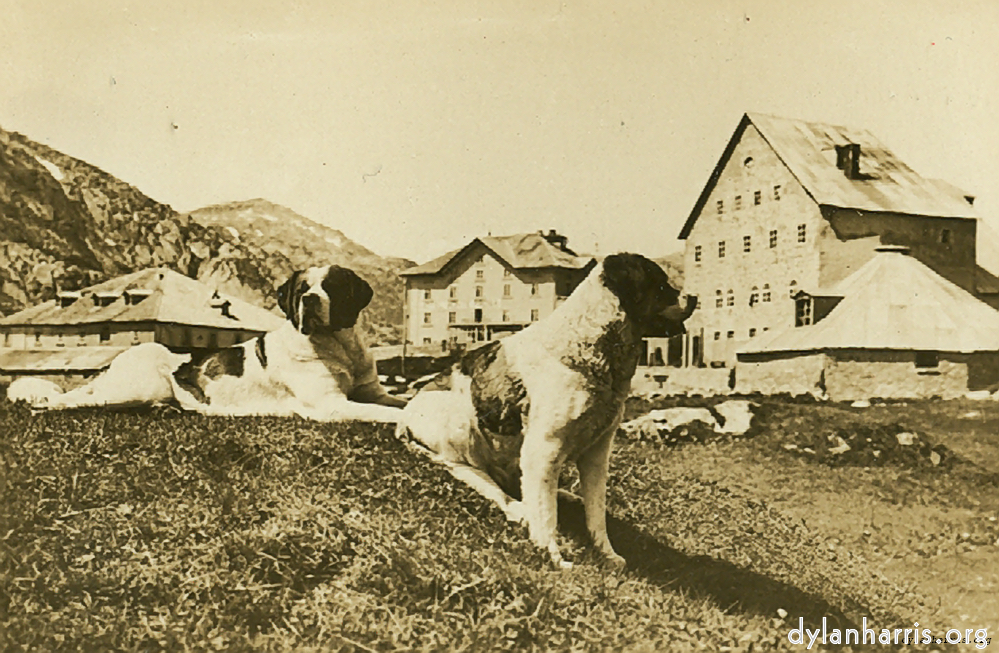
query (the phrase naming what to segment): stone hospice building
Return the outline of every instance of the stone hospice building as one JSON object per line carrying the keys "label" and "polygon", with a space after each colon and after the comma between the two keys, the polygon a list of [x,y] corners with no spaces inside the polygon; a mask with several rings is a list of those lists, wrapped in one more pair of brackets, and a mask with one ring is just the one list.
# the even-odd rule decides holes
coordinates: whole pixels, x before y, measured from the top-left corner
{"label": "stone hospice building", "polygon": [[594,258],[577,256],[567,245],[566,237],[550,231],[498,237],[489,236],[474,239],[462,248],[400,273],[405,282],[404,337],[407,344],[444,350],[503,337],[547,316],[570,294],[596,264]]}
{"label": "stone hospice building", "polygon": [[824,310],[822,290],[831,288],[869,263],[881,245],[906,246],[914,263],[918,261],[968,296],[999,306],[999,291],[994,278],[976,265],[976,215],[970,195],[945,182],[921,177],[866,130],[750,113],[743,116],[678,236],[685,241],[685,293],[699,297],[699,307],[686,323],[687,331],[675,363],[689,368],[731,368],[737,362],[737,351],[759,351],[757,343],[796,325],[796,297],[803,291],[813,297],[814,311]]}

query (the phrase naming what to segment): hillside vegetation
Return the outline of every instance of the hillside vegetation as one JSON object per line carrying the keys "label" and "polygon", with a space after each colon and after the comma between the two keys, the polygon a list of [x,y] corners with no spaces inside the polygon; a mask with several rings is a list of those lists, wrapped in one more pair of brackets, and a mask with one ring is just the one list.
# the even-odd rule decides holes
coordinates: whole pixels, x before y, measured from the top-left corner
{"label": "hillside vegetation", "polygon": [[[355,268],[373,285],[377,301],[365,319],[369,338],[375,345],[398,342],[401,326],[401,285],[394,272],[409,262],[380,258],[334,230],[322,228],[284,208],[261,201],[235,205],[237,217],[247,209],[279,216],[281,220],[251,229],[227,223],[224,208],[216,207],[197,212],[193,218],[146,196],[141,191],[90,164],[33,141],[20,134],[0,130],[0,315],[6,315],[54,297],[57,290],[74,290],[147,267],[164,266],[204,282],[228,294],[270,309],[276,305],[275,290],[296,268],[331,261]],[[330,234],[335,234],[341,245],[333,249]],[[302,245],[312,239],[316,248]]]}

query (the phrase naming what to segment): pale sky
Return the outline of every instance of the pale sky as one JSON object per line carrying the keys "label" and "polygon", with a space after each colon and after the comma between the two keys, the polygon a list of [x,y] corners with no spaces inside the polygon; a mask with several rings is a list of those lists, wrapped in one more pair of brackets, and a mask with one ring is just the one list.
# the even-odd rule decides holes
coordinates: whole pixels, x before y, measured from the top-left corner
{"label": "pale sky", "polygon": [[992,0],[805,0],[548,1],[311,0],[259,1],[0,0],[0,126],[90,162],[182,212],[221,202],[263,197],[337,229],[380,254],[405,256],[420,263],[474,237],[554,228],[568,235],[575,249],[603,254],[625,250],[658,256],[682,247],[676,236],[744,111],[867,128],[923,176],[946,179],[978,197],[976,206],[985,217],[999,218],[999,2]]}

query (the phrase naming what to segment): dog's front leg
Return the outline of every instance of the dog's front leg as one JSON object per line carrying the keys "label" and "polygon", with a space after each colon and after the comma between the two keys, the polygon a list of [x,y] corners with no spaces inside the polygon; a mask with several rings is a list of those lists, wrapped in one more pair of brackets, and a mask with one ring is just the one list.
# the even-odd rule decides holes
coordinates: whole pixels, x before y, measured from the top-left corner
{"label": "dog's front leg", "polygon": [[576,463],[579,473],[587,526],[595,547],[615,566],[623,567],[626,561],[615,552],[609,540],[606,529],[606,489],[610,457],[616,425],[601,436],[595,444],[580,456]]}
{"label": "dog's front leg", "polygon": [[537,546],[548,551],[553,563],[563,568],[572,567],[571,563],[564,561],[559,550],[556,538],[557,524],[557,490],[559,475],[563,462],[560,443],[554,438],[549,440],[547,432],[533,432],[529,429],[525,436],[525,440],[521,452],[521,487],[524,512],[529,528],[530,538]]}

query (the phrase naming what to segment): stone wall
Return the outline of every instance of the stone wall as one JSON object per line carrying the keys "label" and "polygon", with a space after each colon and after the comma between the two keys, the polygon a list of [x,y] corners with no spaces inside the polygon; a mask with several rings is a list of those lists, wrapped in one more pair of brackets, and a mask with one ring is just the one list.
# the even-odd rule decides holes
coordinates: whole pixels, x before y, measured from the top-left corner
{"label": "stone wall", "polygon": [[760,393],[765,394],[783,394],[799,395],[808,394],[818,396],[823,394],[823,372],[826,362],[826,356],[820,353],[806,354],[769,355],[766,359],[749,362],[740,360],[736,368],[736,392],[742,394]]}
{"label": "stone wall", "polygon": [[934,367],[916,367],[916,352],[910,351],[892,352],[852,351],[846,350],[830,354],[826,367],[825,378],[826,389],[830,399],[840,401],[875,398],[927,398],[936,396],[949,399],[963,396],[968,390],[968,355],[940,353],[938,366]]}

